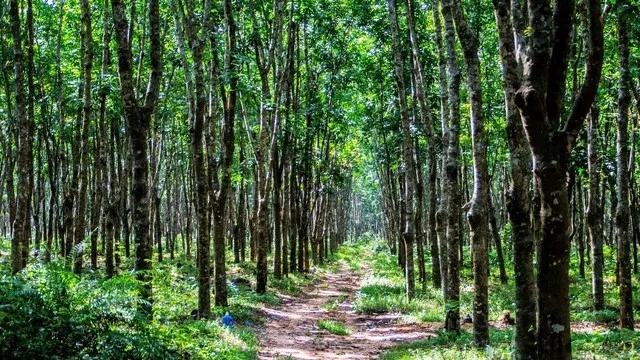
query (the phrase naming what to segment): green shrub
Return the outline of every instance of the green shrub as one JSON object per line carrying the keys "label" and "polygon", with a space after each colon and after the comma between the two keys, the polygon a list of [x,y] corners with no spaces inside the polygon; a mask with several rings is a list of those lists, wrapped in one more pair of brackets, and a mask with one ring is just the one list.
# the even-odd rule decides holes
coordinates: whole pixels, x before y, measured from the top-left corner
{"label": "green shrub", "polygon": [[[246,359],[253,358],[257,347],[253,333],[240,326],[224,330],[217,318],[209,320],[192,320],[190,314],[197,301],[195,281],[191,268],[187,266],[179,268],[170,264],[159,264],[154,270],[154,319],[150,320],[137,311],[143,304],[139,297],[139,283],[131,273],[124,273],[113,278],[104,280],[94,279],[88,274],[78,277],[56,262],[45,266],[36,264],[27,267],[17,278],[5,273],[0,276],[0,359]],[[268,296],[258,296],[247,291],[241,291],[230,299],[229,309],[213,308],[214,314],[220,315],[225,311],[231,311],[239,324],[255,319],[256,315],[249,306],[258,306],[259,302],[274,301]]]}

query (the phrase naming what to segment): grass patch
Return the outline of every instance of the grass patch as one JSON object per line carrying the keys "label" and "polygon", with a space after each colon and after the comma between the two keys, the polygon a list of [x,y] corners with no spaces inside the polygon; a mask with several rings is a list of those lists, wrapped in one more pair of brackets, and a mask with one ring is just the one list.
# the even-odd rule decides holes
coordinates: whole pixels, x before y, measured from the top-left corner
{"label": "grass patch", "polygon": [[319,320],[315,323],[318,328],[326,330],[332,334],[336,335],[345,336],[351,333],[350,329],[343,323],[341,322],[330,320]]}
{"label": "grass patch", "polygon": [[[640,333],[616,329],[618,292],[615,282],[615,250],[605,245],[605,310],[593,311],[591,295],[591,280],[588,265],[585,279],[579,277],[577,255],[572,253],[570,273],[571,284],[570,291],[572,322],[590,322],[613,327],[602,332],[602,326],[588,332],[573,332],[572,337],[573,357],[579,359],[640,359]],[[377,250],[366,253],[369,257],[363,260],[369,263],[372,271],[364,280],[354,302],[357,311],[369,313],[397,312],[414,321],[443,323],[444,319],[444,304],[441,289],[434,289],[430,284],[425,288],[417,287],[415,299],[408,303],[404,294],[404,277],[395,256],[390,254],[386,244],[374,241],[369,248]],[[444,332],[425,340],[399,345],[383,355],[381,359],[475,359],[512,359],[514,355],[513,329],[490,329],[490,346],[484,349],[477,349],[473,344],[472,333],[464,331],[457,335],[449,334]],[[490,253],[491,271],[489,285],[489,319],[495,322],[506,310],[515,318],[515,296],[513,267],[510,249],[505,245],[505,257],[509,280],[506,285],[499,282],[495,249]],[[461,317],[472,314],[473,287],[469,248],[465,246],[460,268],[460,305]],[[639,277],[632,278],[634,290],[634,299],[640,298],[640,288]],[[432,269],[427,248],[425,259],[428,272]],[[634,309],[637,318],[640,306],[636,305]]]}
{"label": "grass patch", "polygon": [[275,278],[272,274],[269,274],[269,281],[268,286],[281,292],[285,294],[292,295],[298,295],[302,293],[303,289],[309,285],[318,277],[319,273],[314,271],[313,273],[293,273],[279,279]]}
{"label": "grass patch", "polygon": [[345,301],[346,300],[346,296],[340,296],[333,298],[328,301],[321,306],[324,310],[332,312],[337,310],[339,305]]}
{"label": "grass patch", "polygon": [[[513,341],[513,332],[509,329],[490,329],[490,345],[482,349],[476,348],[473,344],[473,335],[465,330],[458,334],[441,331],[435,336],[427,339],[400,345],[383,354],[381,360],[437,359],[450,360],[461,359],[465,360],[492,359],[508,360],[513,358],[514,354]],[[572,333],[573,358],[582,359],[610,360],[615,359],[636,359],[640,357],[640,334],[626,330],[612,330],[600,333]]]}

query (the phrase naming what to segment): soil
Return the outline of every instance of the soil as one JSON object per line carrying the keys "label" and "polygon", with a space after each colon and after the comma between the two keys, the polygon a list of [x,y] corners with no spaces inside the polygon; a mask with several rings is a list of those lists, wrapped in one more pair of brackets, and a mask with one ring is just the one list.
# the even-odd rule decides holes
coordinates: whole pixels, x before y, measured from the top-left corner
{"label": "soil", "polygon": [[[266,323],[260,334],[260,348],[258,358],[266,360],[285,359],[374,359],[384,351],[403,342],[408,342],[435,336],[436,326],[427,324],[403,323],[401,314],[394,313],[374,314],[359,313],[355,311],[353,302],[361,282],[368,270],[354,271],[342,265],[336,272],[321,275],[319,279],[297,296],[280,295],[282,303],[273,307],[264,307],[262,311],[266,319]],[[316,325],[318,320],[331,320],[344,323],[351,333],[344,336],[334,335]],[[327,303],[337,303],[336,309],[327,309]]]}

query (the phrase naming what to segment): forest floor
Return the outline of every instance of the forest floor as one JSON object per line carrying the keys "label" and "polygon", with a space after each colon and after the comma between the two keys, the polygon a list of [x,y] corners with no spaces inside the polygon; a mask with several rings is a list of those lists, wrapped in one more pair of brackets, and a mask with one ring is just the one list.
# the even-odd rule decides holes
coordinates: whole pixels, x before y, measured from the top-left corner
{"label": "forest floor", "polygon": [[384,351],[401,343],[423,339],[434,335],[435,328],[427,324],[403,323],[401,314],[397,313],[365,314],[356,312],[354,302],[362,280],[371,271],[365,264],[360,270],[356,270],[341,262],[335,272],[330,272],[322,275],[298,295],[281,295],[280,305],[262,308],[266,321],[260,336],[259,359],[269,360],[284,359],[366,359],[375,358]]}
{"label": "forest floor", "polygon": [[[267,294],[255,294],[254,287],[255,262],[228,263],[229,287],[229,307],[212,307],[213,316],[206,320],[193,319],[191,314],[197,307],[197,268],[193,260],[182,257],[153,264],[154,316],[152,321],[139,313],[139,283],[131,271],[133,258],[125,259],[119,274],[109,279],[100,271],[86,271],[81,275],[73,274],[61,260],[45,264],[34,261],[17,277],[12,276],[6,262],[0,257],[0,304],[11,304],[0,306],[0,359],[24,358],[115,359],[228,359],[241,360],[270,359],[363,359],[378,358],[385,360],[437,359],[446,360],[513,359],[513,327],[501,321],[504,314],[515,314],[512,266],[507,267],[509,282],[503,285],[497,277],[495,252],[491,253],[492,268],[489,286],[490,345],[480,350],[473,345],[472,324],[463,324],[461,333],[448,333],[442,330],[444,302],[441,290],[430,285],[417,284],[416,298],[408,302],[404,294],[404,274],[386,244],[372,236],[364,237],[359,241],[343,245],[323,265],[315,266],[307,273],[297,273],[278,279],[270,275]],[[605,246],[605,310],[592,311],[589,273],[580,279],[577,262],[571,262],[571,285],[572,348],[574,358],[591,360],[640,359],[640,331],[617,330],[617,288],[615,281],[615,250]],[[469,252],[465,251],[461,268],[460,311],[463,318],[472,313],[473,286]],[[235,320],[235,326],[224,327],[220,319],[228,312]],[[634,299],[640,299],[640,277],[634,276]],[[7,253],[8,242],[0,242],[0,254]],[[640,307],[636,306],[634,317],[640,320]],[[432,268],[428,256],[426,269]]]}
{"label": "forest floor", "polygon": [[[374,240],[342,246],[329,263],[318,268],[308,277],[309,281],[294,291],[275,290],[279,301],[265,302],[256,309],[262,320],[257,329],[258,347],[258,359],[271,360],[300,359],[378,359],[391,360],[430,359],[434,358],[446,360],[511,359],[513,355],[513,327],[503,321],[503,314],[515,314],[513,299],[513,283],[501,284],[497,278],[497,271],[493,272],[490,284],[490,346],[480,350],[473,345],[472,324],[463,324],[459,335],[442,331],[442,310],[444,306],[441,290],[428,286],[424,288],[418,284],[416,299],[408,303],[404,295],[404,282],[402,272],[384,244]],[[617,313],[613,296],[607,296],[607,310],[597,312],[590,309],[589,280],[576,280],[577,270],[572,267],[572,316],[573,322],[572,345],[575,359],[640,359],[640,332],[618,330],[616,326]],[[461,314],[463,318],[473,312],[471,307],[473,292],[471,269],[464,265],[461,269]],[[606,283],[609,295],[615,294],[614,280],[611,276]]]}

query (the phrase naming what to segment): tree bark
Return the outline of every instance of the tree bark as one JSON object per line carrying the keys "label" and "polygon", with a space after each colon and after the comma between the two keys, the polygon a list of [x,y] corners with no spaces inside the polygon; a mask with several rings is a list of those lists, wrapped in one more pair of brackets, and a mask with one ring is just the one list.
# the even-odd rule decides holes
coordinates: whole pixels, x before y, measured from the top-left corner
{"label": "tree bark", "polygon": [[147,143],[149,123],[154,110],[158,95],[160,82],[162,75],[162,46],[160,40],[160,16],[158,0],[149,0],[150,45],[151,53],[150,61],[151,65],[151,70],[147,87],[142,106],[138,104],[134,90],[131,43],[128,36],[128,24],[125,15],[125,6],[121,0],[111,0],[114,26],[116,37],[121,94],[124,107],[125,117],[127,121],[132,161],[132,175],[131,206],[136,259],[134,264],[134,268],[138,278],[143,284],[140,296],[146,301],[141,310],[147,315],[151,316],[152,289],[151,285],[152,251],[149,223],[148,172]]}
{"label": "tree bark", "polygon": [[403,141],[402,146],[402,155],[404,171],[404,190],[402,196],[404,203],[404,213],[405,219],[402,237],[405,245],[405,291],[406,295],[409,300],[413,299],[415,292],[415,283],[413,249],[415,234],[414,196],[416,187],[413,141],[410,119],[409,118],[406,100],[406,89],[404,75],[402,53],[402,49],[400,45],[399,29],[398,25],[395,0],[387,0],[392,37],[394,58],[394,68],[397,90],[397,96],[401,120]]}
{"label": "tree bark", "polygon": [[16,211],[14,223],[14,232],[12,240],[11,262],[13,275],[26,267],[28,250],[31,237],[31,200],[32,194],[31,181],[33,165],[32,136],[33,125],[27,115],[24,80],[23,59],[20,13],[18,0],[9,0],[9,12],[11,32],[13,41],[13,55],[15,90],[16,120],[18,127],[18,157],[17,161],[18,175]]}
{"label": "tree bark", "polygon": [[538,275],[538,313],[539,325],[537,339],[538,356],[542,358],[571,359],[569,296],[570,213],[566,178],[571,150],[596,94],[602,68],[603,48],[603,37],[599,0],[589,0],[587,4],[589,11],[588,20],[589,49],[584,80],[563,126],[559,123],[563,107],[570,38],[575,10],[572,2],[557,2],[552,12],[550,2],[530,0],[528,9],[531,32],[524,71],[524,82],[516,94],[515,101],[520,111],[526,135],[533,155],[536,180],[540,196],[542,236],[539,248]]}
{"label": "tree bark", "polygon": [[489,233],[488,221],[489,213],[489,178],[487,162],[487,142],[482,111],[482,87],[480,81],[480,63],[478,55],[478,40],[475,34],[468,25],[459,0],[453,0],[452,12],[467,68],[467,80],[470,98],[470,117],[473,153],[473,194],[467,214],[467,218],[471,232],[470,237],[473,254],[473,265],[474,283],[473,320],[474,342],[477,347],[485,347],[489,340],[488,313],[489,313],[488,298],[488,256],[487,252]]}
{"label": "tree bark", "polygon": [[446,231],[447,251],[447,288],[445,302],[445,330],[450,331],[460,331],[460,287],[459,268],[460,258],[459,254],[460,240],[461,196],[459,182],[459,151],[460,105],[459,90],[461,78],[455,48],[456,42],[451,0],[443,0],[441,11],[444,18],[448,84],[448,100],[449,104],[448,113],[450,123],[448,125],[448,144],[445,168],[446,178],[446,183],[445,187],[447,200],[447,227]]}
{"label": "tree bark", "polygon": [[620,76],[618,92],[616,171],[616,191],[618,199],[615,216],[615,221],[618,257],[619,287],[620,327],[633,330],[634,326],[633,317],[632,289],[630,255],[629,212],[629,175],[628,168],[629,150],[628,117],[630,98],[629,88],[631,80],[629,65],[628,3],[624,0],[618,3],[618,20],[617,24],[618,42],[618,56]]}
{"label": "tree bark", "polygon": [[[506,205],[512,227],[513,235],[514,264],[516,295],[516,322],[515,331],[516,359],[537,359],[535,340],[536,330],[536,306],[535,299],[536,289],[533,268],[533,257],[534,243],[530,193],[531,173],[531,156],[515,101],[515,94],[521,80],[521,67],[518,62],[519,58],[513,37],[513,33],[520,34],[520,14],[517,8],[510,9],[509,3],[504,0],[494,0],[495,16],[498,24],[503,83],[507,123],[507,136],[510,154],[510,166],[511,182]],[[511,18],[515,19],[512,26]]]}

